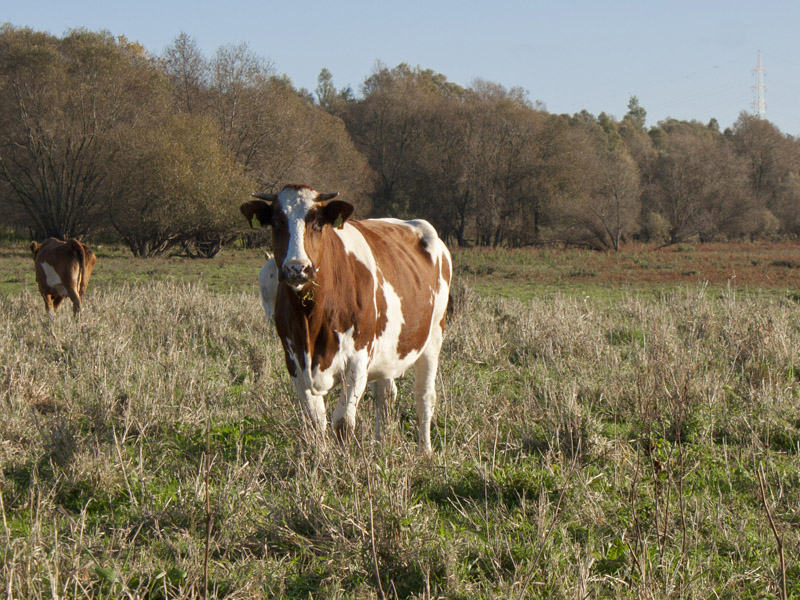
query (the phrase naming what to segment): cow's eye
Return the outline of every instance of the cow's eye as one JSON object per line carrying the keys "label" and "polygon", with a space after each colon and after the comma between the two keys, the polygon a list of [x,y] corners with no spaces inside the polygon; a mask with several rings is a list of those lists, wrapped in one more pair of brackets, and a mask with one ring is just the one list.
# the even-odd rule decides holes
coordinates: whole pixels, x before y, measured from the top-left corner
{"label": "cow's eye", "polygon": [[324,221],[321,219],[315,219],[312,224],[312,228],[316,231],[321,231],[324,225]]}

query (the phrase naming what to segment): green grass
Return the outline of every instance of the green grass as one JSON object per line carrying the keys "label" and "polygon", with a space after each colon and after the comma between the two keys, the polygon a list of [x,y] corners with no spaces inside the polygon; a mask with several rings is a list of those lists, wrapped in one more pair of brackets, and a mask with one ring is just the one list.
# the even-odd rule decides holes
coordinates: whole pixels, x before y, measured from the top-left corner
{"label": "green grass", "polygon": [[[779,244],[722,244],[682,245],[661,249],[645,246],[633,246],[618,253],[604,253],[574,249],[539,249],[471,248],[454,250],[453,255],[457,285],[465,285],[481,294],[525,301],[559,294],[610,301],[640,294],[662,294],[705,286],[709,292],[720,295],[730,288],[736,288],[740,295],[752,294],[797,298],[800,293],[800,244],[787,242]],[[232,244],[213,260],[195,260],[184,257],[133,258],[125,247],[100,244],[92,246],[99,258],[90,287],[104,288],[157,281],[203,283],[213,291],[228,292],[256,290],[258,270],[263,263],[263,252],[258,249],[241,249]],[[23,290],[36,290],[30,252],[25,244],[7,242],[0,250],[0,294],[16,294]]]}
{"label": "green grass", "polygon": [[[90,245],[98,257],[90,284],[90,295],[94,288],[109,289],[127,284],[145,284],[151,282],[187,283],[191,284],[202,283],[212,290],[222,292],[252,291],[257,289],[258,271],[263,263],[263,251],[255,249],[244,250],[233,247],[226,248],[219,256],[212,260],[177,257],[135,258],[124,247],[107,245]],[[25,245],[17,244],[0,248],[0,294],[16,294],[24,290],[33,291],[37,290],[34,276],[32,255]]]}
{"label": "green grass", "polygon": [[[225,261],[137,261],[99,249],[101,260],[79,321],[67,311],[48,318],[31,282],[0,295],[0,408],[0,597],[19,598],[201,598],[206,588],[213,598],[378,598],[496,598],[779,598],[781,567],[768,509],[784,545],[788,596],[800,598],[800,305],[782,293],[755,293],[735,287],[688,284],[670,290],[649,284],[602,294],[571,287],[538,290],[523,301],[480,291],[467,274],[457,287],[441,362],[433,460],[417,457],[411,373],[401,381],[383,447],[372,445],[372,405],[366,397],[359,410],[356,438],[342,448],[331,438],[322,451],[303,425],[277,338],[263,318],[254,285],[261,259],[257,252],[232,251]],[[511,253],[479,258],[457,253],[456,260],[489,279],[501,270],[534,268],[529,258]],[[6,259],[0,272],[29,276],[26,255]],[[542,279],[557,268],[571,271],[577,258],[555,254]],[[766,497],[760,496],[759,473],[764,474]],[[506,277],[519,284],[527,275]]]}

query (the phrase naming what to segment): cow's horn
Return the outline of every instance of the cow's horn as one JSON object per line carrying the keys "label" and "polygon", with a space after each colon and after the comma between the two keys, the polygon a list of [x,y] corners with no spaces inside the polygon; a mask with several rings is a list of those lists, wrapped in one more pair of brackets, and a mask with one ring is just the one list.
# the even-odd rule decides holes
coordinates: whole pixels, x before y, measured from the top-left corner
{"label": "cow's horn", "polygon": [[277,200],[277,194],[265,193],[251,193],[251,196],[264,200],[268,202],[273,202]]}
{"label": "cow's horn", "polygon": [[330,193],[320,193],[317,198],[315,202],[324,202],[332,199],[338,196],[340,192],[334,192]]}

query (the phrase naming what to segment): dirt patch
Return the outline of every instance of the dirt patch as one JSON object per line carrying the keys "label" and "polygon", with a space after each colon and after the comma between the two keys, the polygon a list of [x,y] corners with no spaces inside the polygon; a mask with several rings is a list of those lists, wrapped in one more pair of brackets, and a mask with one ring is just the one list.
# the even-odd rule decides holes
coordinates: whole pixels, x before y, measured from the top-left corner
{"label": "dirt patch", "polygon": [[643,245],[627,246],[617,253],[570,249],[459,249],[454,252],[457,275],[486,291],[493,289],[500,294],[523,297],[530,296],[532,288],[580,289],[586,287],[631,288],[668,287],[705,284],[714,287],[734,286],[741,289],[777,291],[785,292],[800,289],[800,243],[793,242],[775,243],[742,243],[684,244],[661,248]]}

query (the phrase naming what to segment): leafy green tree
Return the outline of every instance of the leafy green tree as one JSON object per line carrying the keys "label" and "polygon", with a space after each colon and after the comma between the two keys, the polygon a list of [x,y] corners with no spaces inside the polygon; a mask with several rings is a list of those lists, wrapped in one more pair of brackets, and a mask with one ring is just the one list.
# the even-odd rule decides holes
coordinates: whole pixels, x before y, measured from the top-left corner
{"label": "leafy green tree", "polygon": [[628,111],[623,118],[623,122],[629,124],[636,129],[643,130],[646,122],[646,110],[639,104],[639,100],[636,95],[632,95],[629,100],[628,107]]}
{"label": "leafy green tree", "polygon": [[663,216],[645,208],[642,202],[648,195],[648,190],[654,187],[655,173],[655,167],[658,155],[654,147],[654,138],[644,129],[646,112],[640,105],[636,96],[632,96],[628,106],[629,110],[620,123],[619,130],[626,152],[634,162],[638,171],[639,205],[644,211],[637,217],[642,227],[639,231],[646,239],[652,235],[653,240],[663,241],[664,224],[666,221]]}

